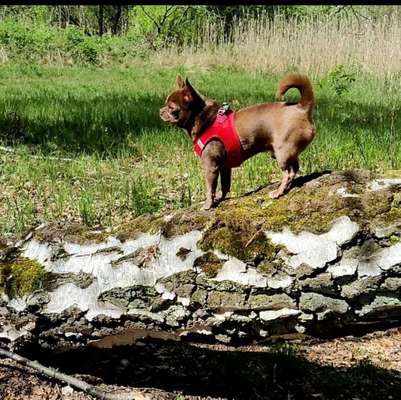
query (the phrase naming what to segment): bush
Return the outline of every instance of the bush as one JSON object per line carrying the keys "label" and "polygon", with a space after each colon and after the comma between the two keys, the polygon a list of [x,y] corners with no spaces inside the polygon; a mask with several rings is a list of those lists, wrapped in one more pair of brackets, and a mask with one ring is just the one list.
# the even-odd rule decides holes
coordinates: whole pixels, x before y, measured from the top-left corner
{"label": "bush", "polygon": [[23,25],[13,21],[5,21],[0,24],[0,44],[7,46],[13,47],[17,50],[20,51],[27,48],[32,47],[33,43],[33,36],[31,31],[28,26]]}
{"label": "bush", "polygon": [[97,64],[99,63],[99,55],[101,48],[101,44],[96,37],[86,37],[83,41],[78,44],[75,49],[77,55],[84,63]]}
{"label": "bush", "polygon": [[77,27],[73,26],[68,26],[70,27],[65,28],[65,30],[66,48],[67,50],[71,50],[75,47],[81,44],[85,39],[85,35],[83,31]]}
{"label": "bush", "polygon": [[346,69],[344,65],[340,64],[333,70],[327,75],[326,80],[330,87],[334,90],[337,95],[342,96],[350,90],[352,84],[356,78],[356,73],[352,71]]}

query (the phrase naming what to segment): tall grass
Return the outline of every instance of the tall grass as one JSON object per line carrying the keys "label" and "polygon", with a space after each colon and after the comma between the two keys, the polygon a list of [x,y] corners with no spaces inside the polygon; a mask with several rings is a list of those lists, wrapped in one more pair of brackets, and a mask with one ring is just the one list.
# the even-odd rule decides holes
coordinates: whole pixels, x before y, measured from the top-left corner
{"label": "tall grass", "polygon": [[390,15],[368,18],[351,15],[338,17],[324,14],[318,16],[286,17],[278,14],[271,18],[264,16],[247,21],[241,20],[234,21],[234,27],[230,42],[222,40],[222,27],[217,23],[207,23],[192,45],[179,50],[173,47],[153,55],[152,60],[160,65],[183,65],[191,68],[195,66],[209,68],[222,65],[247,70],[255,70],[281,74],[288,71],[297,70],[315,76],[325,74],[340,64],[354,67],[362,71],[382,75],[401,71],[401,12],[395,12]]}

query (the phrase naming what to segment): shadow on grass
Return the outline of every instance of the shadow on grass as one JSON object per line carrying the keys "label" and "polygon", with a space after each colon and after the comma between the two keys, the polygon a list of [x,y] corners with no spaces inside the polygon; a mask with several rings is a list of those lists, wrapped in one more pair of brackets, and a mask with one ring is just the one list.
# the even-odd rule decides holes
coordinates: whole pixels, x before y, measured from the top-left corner
{"label": "shadow on grass", "polygon": [[160,389],[168,391],[182,391],[184,395],[220,397],[226,399],[265,399],[269,400],[290,399],[358,399],[371,400],[398,398],[401,388],[401,377],[399,372],[381,369],[368,363],[362,363],[348,368],[336,368],[332,366],[323,366],[309,361],[299,355],[288,345],[272,347],[270,352],[234,351],[216,350],[173,341],[153,341],[144,341],[141,346],[120,346],[109,349],[88,348],[83,351],[76,350],[64,353],[41,352],[34,355],[46,365],[50,365],[70,374],[87,374],[99,377],[107,384],[113,384]]}
{"label": "shadow on grass", "polygon": [[[90,96],[86,99],[72,96],[65,98],[46,98],[45,94],[40,94],[28,101],[24,98],[4,99],[0,104],[0,140],[10,143],[19,142],[40,147],[43,151],[56,150],[70,153],[106,153],[112,155],[127,143],[128,138],[134,139],[147,130],[169,135],[168,125],[162,122],[159,116],[159,109],[165,102],[164,92],[160,95],[144,94],[134,96],[127,94],[115,94],[99,99]],[[395,109],[386,104],[374,105],[361,104],[354,101],[321,97],[316,99],[315,116],[318,132],[323,129],[325,134],[339,130],[350,136],[354,135],[361,151],[366,151],[361,146],[360,141],[369,142],[371,146],[375,144],[375,152],[385,151],[388,146],[392,147],[399,136],[397,132],[401,131],[401,108]],[[394,132],[390,135],[382,135],[385,130]],[[334,147],[337,139],[331,138]]]}
{"label": "shadow on grass", "polygon": [[[159,109],[164,103],[164,98],[160,96],[145,95],[134,97],[126,95],[115,95],[99,101],[77,99],[61,100],[56,104],[46,103],[46,99],[36,99],[41,110],[40,115],[31,115],[26,111],[23,99],[14,99],[14,112],[9,112],[4,109],[4,105],[0,104],[0,141],[10,145],[17,143],[38,146],[42,151],[57,150],[71,154],[78,153],[102,153],[113,154],[126,144],[128,139],[133,139],[148,131],[164,131],[168,134],[168,125],[159,118]],[[35,106],[30,105],[31,109],[35,112]]]}

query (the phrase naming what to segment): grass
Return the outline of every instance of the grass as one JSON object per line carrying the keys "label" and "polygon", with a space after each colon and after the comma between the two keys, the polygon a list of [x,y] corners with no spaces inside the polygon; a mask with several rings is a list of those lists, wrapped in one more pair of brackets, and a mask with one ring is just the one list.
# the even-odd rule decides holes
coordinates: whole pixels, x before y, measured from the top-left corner
{"label": "grass", "polygon": [[[131,216],[186,207],[204,200],[204,180],[199,163],[184,132],[163,123],[157,114],[166,96],[174,86],[177,72],[186,75],[201,92],[220,101],[228,101],[234,109],[260,102],[272,101],[281,75],[216,68],[212,71],[179,67],[168,68],[142,67],[65,67],[11,64],[0,67],[0,142],[13,147],[14,153],[0,151],[0,233],[21,233],[33,225],[46,221],[65,218],[76,218],[89,225],[112,225],[125,221]],[[313,78],[316,97],[316,113],[317,137],[301,156],[301,174],[331,169],[366,168],[378,171],[401,168],[401,154],[398,149],[401,132],[401,111],[398,96],[401,86],[401,77],[398,73],[380,77],[352,68],[336,69],[330,74]],[[281,174],[274,160],[261,153],[244,163],[233,175],[232,195],[237,196],[279,179]],[[287,98],[294,101],[298,95],[294,89]],[[66,157],[71,160],[53,160],[53,156]]]}
{"label": "grass", "polygon": [[241,19],[232,21],[233,30],[229,45],[222,40],[224,29],[220,22],[208,21],[191,44],[183,48],[170,47],[150,56],[150,60],[157,65],[163,66],[172,65],[184,65],[190,68],[195,66],[210,69],[224,64],[243,70],[266,71],[281,74],[289,70],[300,70],[314,76],[325,74],[340,64],[355,66],[365,72],[384,76],[389,73],[398,73],[400,68],[399,54],[401,50],[399,39],[401,32],[400,7],[392,7],[391,13],[364,15],[363,6],[354,8],[360,15],[349,13],[345,16],[333,7],[330,13],[324,14],[286,17],[278,12],[271,20],[266,14],[253,19],[245,20]]}

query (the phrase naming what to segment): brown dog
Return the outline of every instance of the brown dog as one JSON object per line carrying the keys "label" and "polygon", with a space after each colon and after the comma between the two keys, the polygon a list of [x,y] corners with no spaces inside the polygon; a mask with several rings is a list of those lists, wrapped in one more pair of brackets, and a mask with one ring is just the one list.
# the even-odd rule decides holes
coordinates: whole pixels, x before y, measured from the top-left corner
{"label": "brown dog", "polygon": [[[234,146],[233,155],[231,155],[230,143],[212,134],[210,139],[199,142],[198,139],[204,137],[204,132],[214,129],[215,124],[224,112],[216,102],[205,97],[196,92],[187,79],[184,81],[181,76],[177,76],[178,89],[172,92],[167,98],[165,106],[160,109],[160,116],[163,121],[172,123],[186,130],[193,141],[195,149],[201,157],[205,173],[207,188],[207,198],[203,208],[208,209],[215,205],[215,194],[220,173],[222,194],[218,201],[222,201],[230,190],[231,180],[231,168],[237,166],[247,159],[260,152],[270,152],[277,161],[284,174],[279,188],[270,193],[270,197],[275,199],[287,192],[299,168],[298,156],[314,138],[315,130],[312,114],[314,103],[314,98],[312,86],[308,78],[301,75],[288,75],[279,84],[276,96],[280,99],[291,88],[297,88],[301,94],[301,100],[297,103],[280,102],[259,104],[242,109],[232,114],[231,118],[227,117],[227,121],[220,121],[220,126],[228,126],[231,120],[233,135],[227,140],[238,141],[238,150]],[[238,154],[239,160],[233,161]],[[196,143],[201,146],[197,150]]]}

